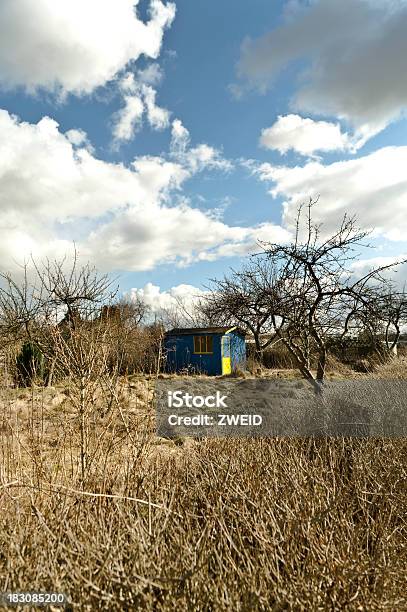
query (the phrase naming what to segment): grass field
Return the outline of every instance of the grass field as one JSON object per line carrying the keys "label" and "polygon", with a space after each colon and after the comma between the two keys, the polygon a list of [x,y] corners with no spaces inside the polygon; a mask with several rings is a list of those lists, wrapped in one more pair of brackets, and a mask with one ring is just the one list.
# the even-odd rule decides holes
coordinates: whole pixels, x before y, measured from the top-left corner
{"label": "grass field", "polygon": [[[406,587],[407,564],[406,529],[407,487],[407,443],[405,439],[209,439],[197,441],[190,438],[171,440],[156,438],[152,378],[133,377],[119,382],[112,397],[97,387],[81,422],[68,387],[1,390],[0,442],[0,591],[60,591],[69,596],[73,609],[84,610],[313,610],[407,610]],[[387,379],[407,377],[405,359],[383,367],[376,375]],[[86,441],[85,472],[81,471],[81,451]],[[346,377],[347,372],[335,372],[334,377]],[[274,371],[262,375],[278,376]]]}

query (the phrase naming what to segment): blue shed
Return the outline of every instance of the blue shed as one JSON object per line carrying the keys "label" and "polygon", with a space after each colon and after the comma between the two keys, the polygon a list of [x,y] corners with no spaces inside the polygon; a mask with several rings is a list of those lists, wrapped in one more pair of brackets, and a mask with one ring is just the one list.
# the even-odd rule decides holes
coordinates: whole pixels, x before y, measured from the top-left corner
{"label": "blue shed", "polygon": [[165,334],[164,343],[164,349],[166,357],[166,371],[171,372],[178,372],[185,371],[210,375],[224,375],[229,374],[238,367],[244,369],[246,364],[246,356],[245,333],[237,327],[209,327],[205,328],[187,328],[173,329]]}

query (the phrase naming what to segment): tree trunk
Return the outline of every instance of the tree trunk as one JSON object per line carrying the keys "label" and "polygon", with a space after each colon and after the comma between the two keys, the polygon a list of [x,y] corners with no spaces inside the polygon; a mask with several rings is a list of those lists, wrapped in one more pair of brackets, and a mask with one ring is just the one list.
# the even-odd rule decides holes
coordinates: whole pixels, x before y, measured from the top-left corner
{"label": "tree trunk", "polygon": [[263,350],[261,346],[259,334],[254,332],[255,350],[254,357],[256,361],[258,361],[262,366],[263,362]]}
{"label": "tree trunk", "polygon": [[321,384],[322,385],[324,381],[326,365],[327,353],[325,349],[322,349],[319,354],[318,358],[317,373],[316,378]]}

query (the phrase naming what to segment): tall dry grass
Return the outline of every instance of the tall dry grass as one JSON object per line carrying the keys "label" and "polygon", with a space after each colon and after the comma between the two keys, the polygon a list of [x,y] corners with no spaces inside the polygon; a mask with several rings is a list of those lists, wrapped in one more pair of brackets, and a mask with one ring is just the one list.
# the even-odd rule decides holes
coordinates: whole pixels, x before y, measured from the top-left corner
{"label": "tall dry grass", "polygon": [[81,423],[68,387],[1,391],[0,443],[0,590],[49,590],[66,592],[75,610],[248,610],[406,610],[406,519],[407,497],[406,472],[407,440],[358,439],[260,439],[164,440],[155,438],[151,379],[119,380],[109,402],[101,391],[89,413],[86,474],[81,463]]}

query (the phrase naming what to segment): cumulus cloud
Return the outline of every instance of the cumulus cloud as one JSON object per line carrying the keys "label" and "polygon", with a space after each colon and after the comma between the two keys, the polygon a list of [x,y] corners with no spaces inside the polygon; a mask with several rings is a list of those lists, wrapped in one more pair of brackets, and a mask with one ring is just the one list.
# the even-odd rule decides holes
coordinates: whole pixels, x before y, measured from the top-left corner
{"label": "cumulus cloud", "polygon": [[112,268],[139,271],[152,269],[160,263],[173,263],[184,266],[200,261],[213,261],[222,257],[243,256],[258,250],[258,239],[280,242],[288,239],[289,233],[280,227],[273,224],[265,224],[248,228],[227,225],[198,209],[183,205],[175,207],[168,207],[155,205],[146,210],[139,206],[133,206],[90,234],[86,246],[89,256],[98,252],[98,265],[104,269]]}
{"label": "cumulus cloud", "polygon": [[162,290],[160,287],[149,282],[142,288],[134,288],[124,294],[125,297],[131,301],[143,301],[148,307],[147,320],[153,321],[159,318],[169,327],[180,327],[200,324],[201,318],[199,311],[197,307],[202,297],[206,295],[207,291],[198,288],[192,285],[186,284],[181,284],[173,287],[167,290]]}
{"label": "cumulus cloud", "polygon": [[10,268],[31,254],[37,257],[60,255],[72,251],[72,241],[75,240],[80,256],[95,263],[104,270],[146,270],[166,261],[184,266],[195,261],[248,252],[265,233],[282,240],[287,238],[287,232],[276,225],[249,227],[230,226],[185,203],[178,204],[174,194],[179,193],[185,181],[198,171],[217,169],[215,161],[222,162],[217,152],[201,157],[199,165],[191,164],[187,157],[185,161],[158,157],[137,157],[129,167],[97,159],[89,150],[70,141],[80,142],[80,134],[67,135],[60,132],[57,123],[48,117],[35,124],[22,122],[5,111],[0,112],[0,256],[3,268]]}
{"label": "cumulus cloud", "polygon": [[161,290],[160,287],[149,282],[142,288],[133,288],[125,294],[132,300],[142,300],[149,308],[153,314],[158,314],[165,310],[170,310],[177,307],[181,302],[188,312],[192,312],[196,303],[206,292],[194,286],[187,284],[181,284],[173,287],[167,290]]}
{"label": "cumulus cloud", "polygon": [[115,142],[128,141],[132,139],[137,131],[142,127],[142,119],[144,111],[144,105],[142,100],[139,96],[133,95],[128,96],[124,96],[124,107],[119,110],[115,116],[113,126],[113,135]]}
{"label": "cumulus cloud", "polygon": [[407,54],[407,1],[379,2],[375,0],[315,0],[311,1],[288,2],[289,9],[282,24],[267,34],[255,40],[247,39],[243,45],[238,71],[242,78],[263,89],[273,82],[293,61],[300,60],[307,65],[298,81],[299,85],[291,104],[293,109],[304,113],[338,117],[349,122],[355,129],[358,137],[367,139],[401,116],[407,105],[407,82],[405,78],[405,58]]}
{"label": "cumulus cloud", "polygon": [[233,164],[228,160],[224,159],[218,150],[206,144],[201,144],[195,147],[190,147],[190,136],[189,131],[185,128],[180,120],[175,119],[172,124],[170,151],[172,158],[186,166],[194,173],[206,168],[216,169],[227,172],[233,169]]}
{"label": "cumulus cloud", "polygon": [[72,144],[76,146],[80,146],[85,144],[88,142],[88,138],[86,133],[84,130],[80,129],[69,129],[65,134],[67,138]]}
{"label": "cumulus cloud", "polygon": [[407,264],[402,262],[407,261],[407,253],[402,253],[396,257],[397,256],[385,256],[359,259],[353,262],[352,269],[359,278],[369,273],[372,269],[391,265],[398,264],[382,272],[383,277],[393,282],[400,289],[407,286]]}
{"label": "cumulus cloud", "polygon": [[151,63],[144,69],[137,71],[137,80],[148,85],[152,85],[157,86],[162,80],[164,75],[162,70],[158,63]]}
{"label": "cumulus cloud", "polygon": [[169,111],[156,105],[156,92],[151,86],[143,85],[142,90],[149,124],[153,128],[159,130],[166,129],[169,125],[169,119],[170,115]]}
{"label": "cumulus cloud", "polygon": [[175,15],[175,4],[151,0],[149,10],[149,21],[145,23],[137,17],[138,0],[37,0],[3,0],[0,4],[0,81],[4,88],[22,87],[31,92],[42,88],[63,93],[87,94],[104,85],[124,69],[129,62],[134,61],[142,54],[153,59],[157,58],[161,47],[164,30],[171,25]]}
{"label": "cumulus cloud", "polygon": [[280,196],[285,199],[283,221],[288,227],[292,227],[298,205],[303,201],[320,196],[320,203],[315,210],[315,220],[322,222],[327,231],[337,228],[338,221],[345,213],[357,216],[358,224],[364,228],[373,229],[376,235],[381,235],[391,240],[404,240],[407,233],[407,217],[406,213],[407,191],[407,180],[405,171],[407,164],[407,146],[383,148],[360,158],[328,164],[324,164],[318,161],[311,161],[302,166],[291,167],[266,164],[255,166],[253,171],[263,180],[273,184],[270,193],[275,197]]}
{"label": "cumulus cloud", "polygon": [[188,130],[184,127],[182,123],[179,119],[175,119],[172,124],[171,139],[171,150],[174,155],[184,154],[190,142],[190,135]]}
{"label": "cumulus cloud", "polygon": [[122,141],[128,141],[132,139],[137,131],[141,128],[143,121],[143,116],[145,115],[150,126],[156,130],[163,130],[169,126],[170,111],[156,105],[156,91],[152,86],[145,83],[149,80],[154,81],[154,72],[146,76],[143,71],[141,78],[145,80],[137,80],[133,73],[126,73],[120,81],[119,88],[123,94],[124,105],[115,115],[113,121],[113,136],[116,144]]}
{"label": "cumulus cloud", "polygon": [[278,150],[282,154],[286,154],[289,150],[293,150],[303,155],[312,155],[316,152],[339,151],[343,151],[348,150],[354,152],[357,148],[357,143],[352,141],[349,135],[341,132],[340,124],[323,121],[316,121],[293,114],[283,116],[279,116],[276,122],[270,127],[262,130],[260,141],[260,145],[268,149]]}

